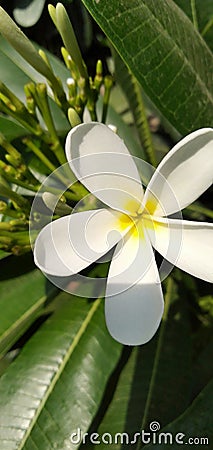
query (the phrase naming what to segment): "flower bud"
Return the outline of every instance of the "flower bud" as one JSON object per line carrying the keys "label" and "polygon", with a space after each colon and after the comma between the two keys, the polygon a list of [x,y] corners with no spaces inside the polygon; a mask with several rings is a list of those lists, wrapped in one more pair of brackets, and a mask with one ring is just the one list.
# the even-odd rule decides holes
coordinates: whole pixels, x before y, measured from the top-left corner
{"label": "flower bud", "polygon": [[75,110],[74,108],[69,108],[68,111],[68,118],[72,128],[80,124],[81,124],[81,120],[79,116]]}

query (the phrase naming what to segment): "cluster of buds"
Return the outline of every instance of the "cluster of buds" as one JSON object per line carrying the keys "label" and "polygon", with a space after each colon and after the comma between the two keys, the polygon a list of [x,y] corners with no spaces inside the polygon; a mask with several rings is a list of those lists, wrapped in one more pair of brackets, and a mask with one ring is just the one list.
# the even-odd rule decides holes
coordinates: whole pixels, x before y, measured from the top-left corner
{"label": "cluster of buds", "polygon": [[[48,5],[49,13],[63,41],[63,46],[61,50],[64,61],[70,73],[64,85],[59,77],[54,72],[47,54],[42,50],[38,51],[5,11],[0,6],[0,31],[3,36],[24,59],[39,73],[45,78],[46,82],[39,83],[29,82],[24,86],[25,102],[21,101],[5,84],[0,81],[0,114],[13,119],[23,127],[23,136],[13,143],[0,132],[0,249],[18,254],[30,250],[30,245],[28,232],[33,194],[39,191],[41,184],[40,173],[30,164],[30,160],[36,157],[40,162],[47,175],[66,162],[63,143],[64,136],[60,137],[57,131],[57,125],[54,121],[49,100],[49,93],[68,120],[72,128],[83,122],[85,113],[90,114],[90,120],[97,120],[97,103],[100,93],[103,93],[102,122],[106,121],[107,110],[113,81],[110,75],[103,76],[102,62],[98,59],[94,78],[90,76],[80,50],[71,22],[63,5],[59,2],[56,6]],[[66,200],[70,206],[82,197],[82,186],[77,183],[64,193],[63,204]],[[66,206],[56,208],[56,216],[62,211],[63,216]],[[49,196],[55,193],[50,190]]]}

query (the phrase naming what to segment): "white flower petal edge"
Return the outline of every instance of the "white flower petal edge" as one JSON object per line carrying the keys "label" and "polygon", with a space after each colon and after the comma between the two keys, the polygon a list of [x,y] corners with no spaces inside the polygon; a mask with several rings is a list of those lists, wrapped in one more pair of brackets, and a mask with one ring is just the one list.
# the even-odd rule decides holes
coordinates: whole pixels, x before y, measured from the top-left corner
{"label": "white flower petal edge", "polygon": [[152,247],[150,242],[145,233],[141,232],[139,237],[135,230],[131,235],[131,231],[124,238],[123,248],[118,244],[119,250],[116,251],[112,259],[109,271],[107,285],[105,300],[105,314],[107,327],[112,337],[122,344],[131,345],[139,345],[148,342],[154,335],[160,323],[162,317],[164,305],[161,285]]}
{"label": "white flower petal edge", "polygon": [[167,219],[153,217],[154,222],[154,227],[149,229],[148,231],[152,244],[157,251],[170,262],[176,266],[194,276],[202,279],[208,282],[213,282],[213,224],[183,220]]}
{"label": "white flower petal edge", "polygon": [[107,205],[114,209],[129,213],[135,213],[141,203],[143,196],[143,189],[136,165],[131,155],[122,140],[109,128],[101,123],[92,122],[87,124],[82,124],[72,129],[68,134],[65,147],[66,156],[72,170],[76,176],[88,190]]}
{"label": "white flower petal edge", "polygon": [[[210,187],[213,181],[213,129],[209,128],[203,128],[190,134],[180,141],[163,159],[157,168],[147,187],[144,199],[144,204],[153,202],[152,213],[159,216],[169,215],[186,207],[194,201],[206,190]],[[158,203],[153,199],[158,199]]]}
{"label": "white flower petal edge", "polygon": [[[68,276],[79,272],[104,255],[111,248],[115,245],[128,230],[122,227],[121,213],[103,209],[75,213],[61,218],[54,221],[44,227],[39,234],[36,240],[34,250],[34,257],[35,263],[44,273],[55,276]],[[131,220],[129,220],[129,227],[131,224]]]}

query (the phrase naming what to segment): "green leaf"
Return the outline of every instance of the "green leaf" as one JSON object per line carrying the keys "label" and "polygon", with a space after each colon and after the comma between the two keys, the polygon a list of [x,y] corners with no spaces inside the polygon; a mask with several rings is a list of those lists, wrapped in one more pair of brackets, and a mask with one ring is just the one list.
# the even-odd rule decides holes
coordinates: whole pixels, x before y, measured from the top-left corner
{"label": "green leaf", "polygon": [[[198,25],[199,32],[202,33],[209,21],[213,19],[213,5],[212,0],[205,0],[205,6],[203,0],[196,0],[195,3]],[[175,0],[175,2],[185,13],[192,21],[192,15],[191,0]],[[211,50],[213,50],[213,21],[212,24],[207,31],[204,36],[204,38]]]}
{"label": "green leaf", "polygon": [[109,335],[104,325],[103,301],[99,300],[91,302],[62,293],[60,296],[61,306],[60,310],[47,320],[33,337],[27,343],[18,357],[2,377],[0,381],[0,428],[1,450],[24,449],[32,449],[46,450],[72,448],[69,438],[71,433],[76,431],[79,426],[82,432],[86,431],[98,409],[108,378],[117,363],[122,346],[115,342]]}
{"label": "green leaf", "polygon": [[28,134],[28,131],[23,127],[19,124],[15,122],[12,118],[10,118],[3,116],[0,115],[0,127],[1,133],[3,133],[7,140],[11,141],[12,140],[18,137]]}
{"label": "green leaf", "polygon": [[85,5],[106,34],[122,58],[155,104],[175,127],[179,131],[184,134],[203,126],[211,126],[212,120],[213,94],[212,74],[213,64],[213,57],[204,40],[195,30],[190,20],[172,0],[131,0],[112,0],[109,5],[108,0],[97,1],[93,0],[82,0]]}
{"label": "green leaf", "polygon": [[2,250],[0,250],[0,260],[5,258],[11,254]]}
{"label": "green leaf", "polygon": [[1,313],[0,330],[0,356],[5,353],[13,344],[26,330],[41,313],[44,312],[44,308],[50,296],[52,295],[53,289],[47,293],[46,290],[46,280],[40,271],[34,270],[31,272],[12,279],[1,281],[0,288],[0,309]]}
{"label": "green leaf", "polygon": [[[113,437],[118,432],[125,432],[132,436],[143,428],[152,420],[156,420],[164,424],[168,423],[181,413],[189,405],[190,387],[189,381],[191,376],[191,344],[188,311],[177,297],[176,287],[173,281],[169,280],[168,288],[165,300],[166,304],[165,309],[166,313],[160,329],[154,339],[144,346],[134,348],[120,376],[112,401],[107,410],[98,430],[101,436],[106,432],[111,433]],[[120,448],[130,448],[120,445],[114,444],[110,446],[113,450]],[[105,449],[103,442],[98,448]]]}
{"label": "green leaf", "polygon": [[[161,432],[172,433],[173,438],[172,449],[176,450],[180,449],[180,444],[175,442],[175,436],[179,433],[183,433],[182,440],[184,444],[190,444],[189,438],[203,437],[209,439],[205,441],[205,445],[200,443],[200,448],[210,447],[213,438],[212,427],[213,398],[213,379],[198,396],[194,401],[190,407],[176,420],[161,430]],[[168,449],[168,444],[161,443],[161,444],[158,443],[153,445],[146,445],[147,449],[152,450],[157,450]],[[197,443],[195,443],[196,448],[199,448]]]}
{"label": "green leaf", "polygon": [[22,26],[26,27],[30,27],[36,24],[36,23],[39,19],[42,13],[45,4],[45,0],[16,0],[15,2],[15,6],[13,12],[14,17],[17,23]]}

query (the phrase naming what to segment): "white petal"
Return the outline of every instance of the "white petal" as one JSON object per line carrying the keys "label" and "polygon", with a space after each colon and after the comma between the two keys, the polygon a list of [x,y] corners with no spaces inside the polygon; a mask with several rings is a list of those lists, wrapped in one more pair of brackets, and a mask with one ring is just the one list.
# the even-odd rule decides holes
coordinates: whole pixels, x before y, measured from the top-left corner
{"label": "white petal", "polygon": [[106,204],[114,209],[129,213],[135,213],[141,203],[143,195],[143,189],[136,165],[124,143],[116,134],[105,125],[95,122],[86,124],[82,124],[72,129],[68,134],[65,147],[67,159],[73,172],[89,191]]}
{"label": "white petal", "polygon": [[154,227],[149,229],[148,232],[153,245],[157,251],[171,263],[192,275],[209,282],[213,282],[213,224],[207,223],[181,220],[158,218],[160,219],[154,218]]}
{"label": "white petal", "polygon": [[124,244],[122,248],[117,250],[112,260],[109,272],[107,286],[105,304],[105,309],[106,323],[109,331],[113,338],[122,343],[128,345],[137,345],[144,344],[152,338],[158,327],[163,313],[163,296],[157,268],[151,244],[146,235],[142,233],[140,237],[136,233],[132,234],[131,231],[124,237]]}
{"label": "white petal", "polygon": [[[204,191],[210,187],[213,181],[213,129],[209,128],[203,128],[192,133],[180,141],[164,158],[159,165],[148,185],[146,193],[144,197],[144,204],[148,203],[149,210],[157,216],[168,215],[186,207],[199,197]],[[161,203],[159,204],[153,199],[152,195]]]}
{"label": "white petal", "polygon": [[126,223],[121,221],[121,213],[105,209],[86,211],[69,215],[56,220],[47,225],[42,229],[37,238],[35,243],[34,254],[35,264],[46,274],[57,276],[68,276],[79,272],[101,257],[120,240],[131,225],[128,219]]}

